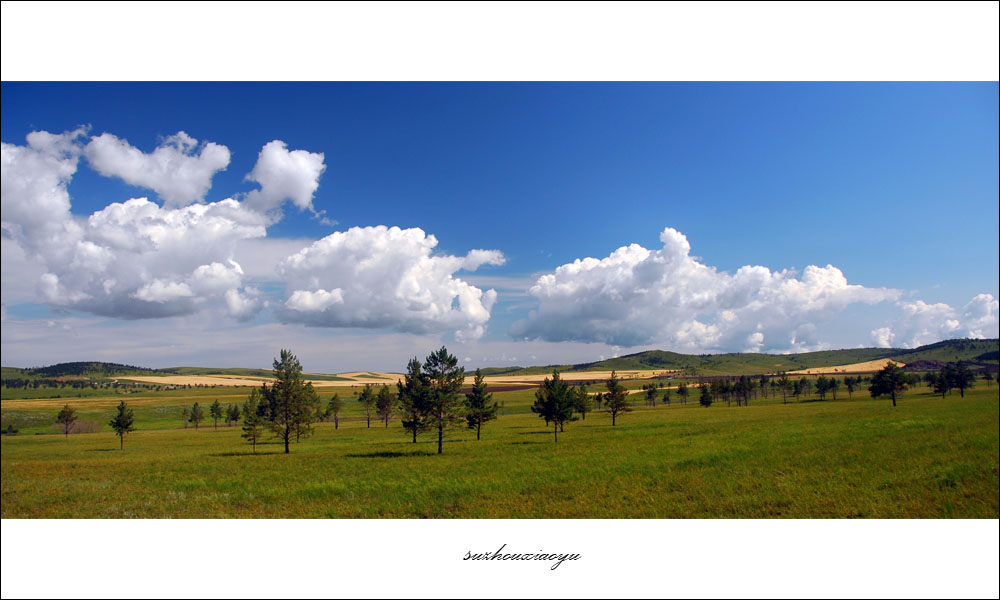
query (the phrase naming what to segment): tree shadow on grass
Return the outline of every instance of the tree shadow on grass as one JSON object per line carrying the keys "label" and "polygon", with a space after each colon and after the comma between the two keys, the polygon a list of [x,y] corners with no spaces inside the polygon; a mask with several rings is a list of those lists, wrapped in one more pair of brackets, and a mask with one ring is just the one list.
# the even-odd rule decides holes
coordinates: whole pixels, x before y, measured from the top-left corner
{"label": "tree shadow on grass", "polygon": [[285,453],[282,451],[263,452],[259,451],[255,453],[251,451],[232,451],[230,452],[214,453],[207,455],[213,457],[243,457],[264,456],[284,454]]}
{"label": "tree shadow on grass", "polygon": [[537,430],[533,431],[517,432],[517,435],[545,435],[552,436],[552,430],[550,429],[546,431],[539,431]]}
{"label": "tree shadow on grass", "polygon": [[91,449],[85,450],[88,452],[118,452],[122,451],[118,448],[94,448],[96,449]]}
{"label": "tree shadow on grass", "polygon": [[350,458],[394,458],[420,456],[433,456],[437,453],[423,451],[407,452],[379,451],[378,452],[374,452],[359,454],[346,454],[345,457]]}

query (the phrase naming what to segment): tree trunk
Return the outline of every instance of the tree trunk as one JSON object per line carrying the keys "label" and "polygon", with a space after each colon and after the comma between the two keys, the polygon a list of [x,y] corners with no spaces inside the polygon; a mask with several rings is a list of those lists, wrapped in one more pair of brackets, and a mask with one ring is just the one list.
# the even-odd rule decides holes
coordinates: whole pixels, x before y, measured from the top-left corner
{"label": "tree trunk", "polygon": [[438,449],[437,453],[442,455],[443,451],[443,423],[439,423],[438,430],[439,434],[438,439]]}
{"label": "tree trunk", "polygon": [[616,413],[614,412],[612,412],[613,426],[615,426],[616,417]]}
{"label": "tree trunk", "polygon": [[339,429],[339,417],[334,417],[335,429]]}
{"label": "tree trunk", "polygon": [[120,437],[120,449],[123,450],[124,433]]}
{"label": "tree trunk", "polygon": [[554,422],[553,424],[554,426],[554,436],[555,442],[558,442],[558,424]]}
{"label": "tree trunk", "polygon": [[284,450],[286,454],[290,453],[289,446],[290,436],[290,432],[286,429],[284,436],[284,446],[285,450]]}
{"label": "tree trunk", "polygon": [[897,406],[896,401],[896,395],[894,391],[891,395],[893,408]]}

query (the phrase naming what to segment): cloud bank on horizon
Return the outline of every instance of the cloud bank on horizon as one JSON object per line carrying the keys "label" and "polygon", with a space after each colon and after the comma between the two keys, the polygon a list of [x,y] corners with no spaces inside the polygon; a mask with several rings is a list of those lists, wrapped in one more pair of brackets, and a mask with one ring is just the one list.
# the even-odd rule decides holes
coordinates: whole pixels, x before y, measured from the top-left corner
{"label": "cloud bank on horizon", "polygon": [[[90,136],[86,127],[60,134],[38,131],[28,134],[25,145],[2,143],[2,235],[44,268],[35,282],[35,300],[52,307],[125,320],[158,319],[218,311],[239,324],[267,314],[281,322],[312,327],[369,329],[416,334],[450,334],[461,343],[484,337],[499,293],[481,289],[463,279],[461,273],[507,262],[501,250],[472,249],[462,256],[435,253],[438,238],[418,228],[404,229],[383,225],[337,231],[284,256],[264,278],[267,286],[257,285],[237,259],[239,246],[254,241],[288,245],[268,236],[268,228],[281,220],[286,203],[317,217],[324,214],[312,205],[326,167],[324,154],[289,147],[281,140],[266,142],[246,180],[259,188],[211,204],[204,201],[214,175],[230,166],[230,149],[215,142],[201,142],[180,130],[147,154],[111,133]],[[730,274],[698,260],[684,234],[667,226],[660,235],[661,248],[649,250],[636,243],[621,247],[604,258],[581,258],[538,277],[526,294],[537,306],[508,329],[511,339],[551,342],[594,342],[627,347],[656,344],[680,351],[798,351],[825,347],[818,328],[854,305],[894,304],[897,317],[871,332],[870,342],[882,346],[914,346],[949,337],[998,337],[998,302],[991,294],[979,294],[962,308],[903,299],[902,290],[851,284],[837,266],[807,266],[802,273],[747,264]],[[161,202],[139,197],[112,203],[86,217],[72,214],[68,187],[82,161],[97,173],[154,191]]]}

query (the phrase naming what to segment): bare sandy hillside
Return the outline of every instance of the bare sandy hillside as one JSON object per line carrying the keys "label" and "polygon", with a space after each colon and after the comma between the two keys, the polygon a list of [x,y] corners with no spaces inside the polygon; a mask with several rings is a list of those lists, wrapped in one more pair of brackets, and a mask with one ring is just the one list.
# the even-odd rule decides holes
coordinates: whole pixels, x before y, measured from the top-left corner
{"label": "bare sandy hillside", "polygon": [[851,373],[872,372],[880,370],[891,362],[903,368],[906,364],[890,359],[882,359],[870,361],[830,367],[818,367],[809,369],[790,371],[789,374],[800,375],[817,374],[836,374]]}

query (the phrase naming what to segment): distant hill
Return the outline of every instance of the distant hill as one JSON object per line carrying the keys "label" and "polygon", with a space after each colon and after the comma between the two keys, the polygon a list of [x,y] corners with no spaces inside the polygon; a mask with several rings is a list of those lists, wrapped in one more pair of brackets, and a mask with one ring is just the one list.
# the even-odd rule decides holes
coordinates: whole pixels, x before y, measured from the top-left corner
{"label": "distant hill", "polygon": [[61,363],[44,367],[37,367],[22,369],[4,367],[3,372],[4,378],[12,377],[41,378],[49,379],[63,377],[78,377],[99,379],[130,375],[143,375],[156,374],[158,370],[141,367],[116,363],[98,362],[75,362]]}
{"label": "distant hill", "polygon": [[955,362],[959,360],[996,363],[999,340],[953,339],[911,349],[889,348],[870,348],[821,351],[796,354],[734,353],[694,355],[658,350],[646,351],[594,362],[571,365],[555,365],[528,367],[487,368],[482,371],[488,375],[523,375],[548,373],[557,368],[561,371],[640,370],[660,369],[684,371],[689,374],[708,375],[733,375],[766,373],[845,365],[889,358],[905,363],[920,361]]}
{"label": "distant hill", "polygon": [[932,360],[942,362],[972,361],[987,362],[997,362],[1000,343],[999,339],[985,340],[961,339],[951,339],[919,347],[915,349],[903,351],[893,357],[905,363],[913,362],[917,360]]}
{"label": "distant hill", "polygon": [[[485,375],[525,375],[550,373],[557,367],[561,372],[619,370],[679,370],[691,375],[734,375],[767,373],[844,365],[888,358],[907,364],[918,362],[928,364],[967,361],[983,364],[997,364],[1000,353],[1000,340],[951,339],[911,349],[887,348],[848,349],[791,354],[735,353],[692,355],[660,350],[652,350],[589,363],[522,367],[490,367],[481,369]],[[153,369],[115,363],[95,362],[73,362],[25,369],[6,367],[2,369],[2,379],[80,377],[97,379],[156,374],[250,376],[272,377],[271,369],[184,367]],[[347,380],[336,375],[307,373],[309,379]]]}

